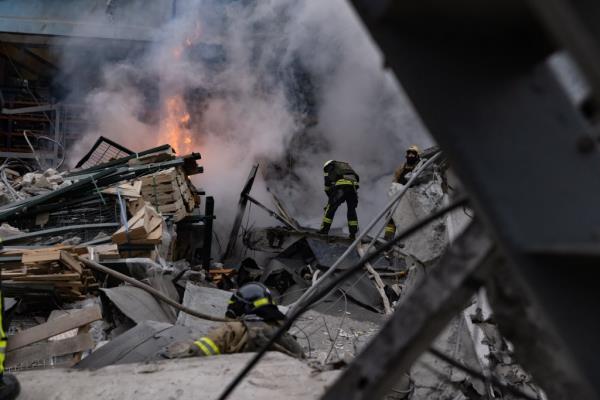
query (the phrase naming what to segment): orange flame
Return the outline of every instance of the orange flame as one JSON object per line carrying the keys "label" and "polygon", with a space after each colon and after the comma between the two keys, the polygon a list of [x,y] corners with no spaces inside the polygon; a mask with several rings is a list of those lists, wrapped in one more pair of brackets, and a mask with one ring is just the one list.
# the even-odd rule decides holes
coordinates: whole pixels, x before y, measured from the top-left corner
{"label": "orange flame", "polygon": [[[158,143],[162,144],[166,143],[171,145],[178,154],[186,154],[191,153],[195,145],[190,127],[191,118],[184,101],[181,95],[175,95],[167,97],[163,105],[163,117],[160,124],[160,128],[158,138]],[[171,49],[173,58],[177,61],[181,60],[186,48],[192,47],[201,37],[201,25],[196,21],[193,31],[186,37],[182,43]]]}
{"label": "orange flame", "polygon": [[192,132],[190,129],[190,123],[191,117],[181,96],[179,95],[169,96],[165,101],[164,106],[163,116],[158,137],[158,144],[170,144],[178,154],[188,154],[192,152],[194,148],[194,142]]}

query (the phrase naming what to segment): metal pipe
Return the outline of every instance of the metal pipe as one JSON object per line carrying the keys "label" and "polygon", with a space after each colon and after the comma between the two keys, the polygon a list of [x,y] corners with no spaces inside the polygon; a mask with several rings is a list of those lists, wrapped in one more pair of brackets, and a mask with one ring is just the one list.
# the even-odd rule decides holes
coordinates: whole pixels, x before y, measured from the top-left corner
{"label": "metal pipe", "polygon": [[198,312],[178,303],[152,287],[141,282],[133,278],[111,269],[89,259],[77,256],[78,260],[82,262],[90,268],[107,274],[113,277],[130,284],[147,292],[152,295],[157,299],[185,313],[201,319],[220,322],[227,322],[232,320],[226,318],[216,317],[206,314]]}
{"label": "metal pipe", "polygon": [[300,231],[287,221],[281,215],[265,206],[257,200],[252,197],[248,194],[245,194],[246,198],[251,202],[266,212],[272,217],[276,219],[282,223],[289,228],[294,230],[296,231]]}
{"label": "metal pipe", "polygon": [[419,175],[423,171],[439,157],[442,153],[438,153],[433,156],[420,168],[416,171],[407,183],[404,188],[395,195],[386,206],[371,222],[367,227],[353,242],[331,267],[318,279],[316,283],[307,289],[302,295],[290,308],[290,313],[302,306],[303,302],[312,295],[320,283],[321,283],[331,275],[340,264],[356,247],[366,235],[377,223],[402,197],[411,184]]}
{"label": "metal pipe", "polygon": [[211,196],[207,196],[205,205],[204,226],[204,234],[202,254],[202,261],[201,261],[203,269],[205,270],[207,279],[210,279],[210,273],[209,275],[211,255],[212,245],[213,224],[214,214],[214,198]]}

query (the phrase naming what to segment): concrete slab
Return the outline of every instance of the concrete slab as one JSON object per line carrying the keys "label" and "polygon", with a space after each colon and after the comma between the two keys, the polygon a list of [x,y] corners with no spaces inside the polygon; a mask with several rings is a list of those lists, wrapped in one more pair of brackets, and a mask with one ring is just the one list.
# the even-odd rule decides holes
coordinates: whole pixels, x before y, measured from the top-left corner
{"label": "concrete slab", "polygon": [[[22,372],[17,375],[22,385],[22,392],[18,400],[76,399],[81,400],[127,400],[132,399],[155,400],[176,399],[181,400],[216,399],[225,386],[253,355],[252,352],[212,357],[160,361],[142,364],[115,365],[93,371],[87,370],[55,369]],[[272,352],[267,355],[250,374],[232,395],[229,399],[258,399],[262,400],[275,399],[302,400],[318,399],[337,375],[338,371],[317,372],[303,362],[280,353]]]}
{"label": "concrete slab", "polygon": [[[228,303],[232,293],[230,292],[214,288],[197,286],[188,281],[183,300],[183,305],[199,312],[217,317],[224,317]],[[177,319],[176,325],[186,326],[191,328],[195,331],[203,334],[207,333],[210,329],[221,324],[220,322],[210,321],[202,319],[180,312]]]}

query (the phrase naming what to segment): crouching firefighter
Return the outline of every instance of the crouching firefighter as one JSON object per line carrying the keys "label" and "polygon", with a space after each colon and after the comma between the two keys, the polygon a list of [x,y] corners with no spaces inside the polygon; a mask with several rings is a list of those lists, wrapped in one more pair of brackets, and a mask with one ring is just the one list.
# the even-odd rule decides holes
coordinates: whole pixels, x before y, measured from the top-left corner
{"label": "crouching firefighter", "polygon": [[[399,167],[395,172],[394,183],[398,183],[403,185],[407,184],[411,174],[414,170],[421,160],[420,153],[420,149],[415,145],[411,145],[406,151],[406,158],[404,164]],[[391,218],[385,228],[384,240],[388,241],[394,238],[396,231],[396,226],[393,220]]]}
{"label": "crouching firefighter", "polygon": [[321,229],[318,233],[324,234],[328,233],[332,224],[335,214],[338,208],[342,203],[346,202],[347,208],[347,216],[350,239],[355,239],[358,228],[358,220],[356,210],[358,203],[358,197],[357,192],[359,185],[359,176],[348,163],[339,161],[329,160],[324,165],[324,178],[325,192],[328,197],[328,202],[326,206]]}
{"label": "crouching firefighter", "polygon": [[[226,316],[230,318],[238,319],[238,321],[226,322],[211,331],[205,336],[201,337],[194,341],[178,342],[168,346],[164,354],[167,358],[174,358],[194,356],[207,356],[245,352],[254,352],[264,347],[283,323],[285,315],[281,313],[275,304],[268,288],[261,283],[251,282],[240,287],[232,296],[227,307]],[[274,343],[271,349],[298,358],[304,358],[303,349],[293,336],[286,332],[281,338]]]}

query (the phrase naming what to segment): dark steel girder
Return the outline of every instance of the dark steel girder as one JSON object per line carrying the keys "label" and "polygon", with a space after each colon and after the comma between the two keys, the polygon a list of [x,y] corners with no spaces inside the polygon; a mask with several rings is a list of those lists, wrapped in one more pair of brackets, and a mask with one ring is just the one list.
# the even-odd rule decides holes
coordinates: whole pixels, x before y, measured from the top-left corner
{"label": "dark steel girder", "polygon": [[[546,57],[558,47],[546,34],[538,16],[525,2],[460,0],[451,2],[421,1],[353,0],[354,4],[385,56],[386,65],[392,68],[422,119],[440,146],[467,190],[479,217],[508,260],[506,273],[521,283],[528,306],[548,330],[555,363],[563,365],[563,373],[552,376],[539,373],[546,357],[534,348],[524,352],[522,338],[507,326],[499,326],[514,343],[519,358],[553,399],[570,397],[557,387],[577,389],[578,398],[598,398],[600,391],[600,364],[596,356],[600,353],[600,315],[597,311],[600,293],[595,287],[600,241],[600,185],[596,184],[600,167],[600,157],[593,130],[570,102],[545,63]],[[588,0],[585,4],[585,31],[596,40],[599,36],[587,21],[600,21],[600,5],[592,6]],[[559,31],[560,15],[555,13],[552,27]],[[579,10],[583,7],[572,2],[553,0]]]}

